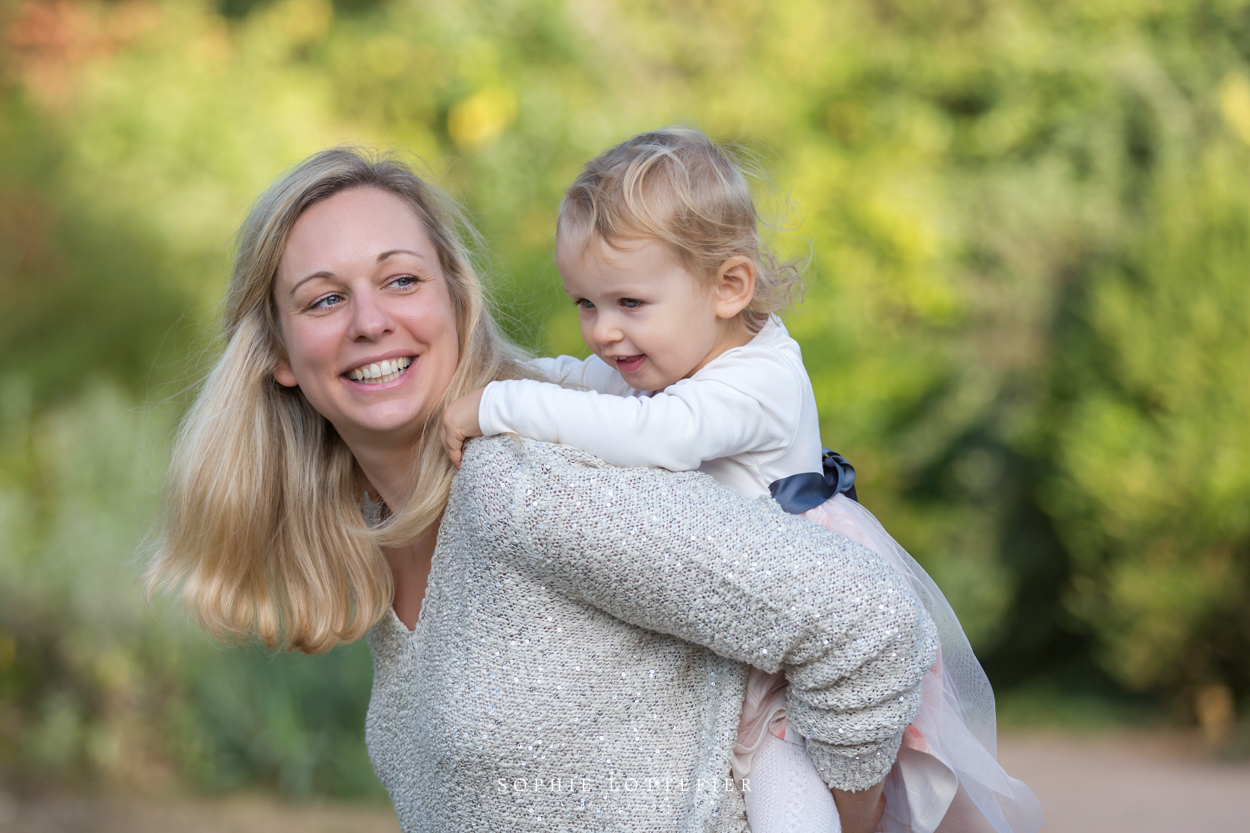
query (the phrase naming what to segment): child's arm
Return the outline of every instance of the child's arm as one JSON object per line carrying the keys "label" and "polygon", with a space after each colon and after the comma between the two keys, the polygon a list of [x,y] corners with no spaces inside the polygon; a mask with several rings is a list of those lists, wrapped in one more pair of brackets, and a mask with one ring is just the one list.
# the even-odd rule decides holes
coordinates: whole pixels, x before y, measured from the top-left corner
{"label": "child's arm", "polygon": [[540,441],[562,443],[587,451],[614,465],[661,467],[676,471],[697,469],[704,461],[751,451],[784,450],[793,439],[801,406],[801,388],[793,367],[765,352],[703,371],[697,379],[687,379],[649,397],[604,395],[595,391],[570,390],[551,384],[522,380],[490,383],[484,390],[478,410],[477,429],[486,434],[515,433]]}
{"label": "child's arm", "polygon": [[530,360],[526,364],[550,382],[621,396],[630,395],[633,391],[616,370],[604,362],[596,355],[592,355],[586,359],[578,359],[572,356],[563,355],[556,357],[544,357]]}
{"label": "child's arm", "polygon": [[460,467],[463,451],[463,444],[467,439],[483,435],[478,418],[479,406],[484,390],[479,389],[454,400],[444,411],[442,422],[442,438],[447,454],[454,466]]}
{"label": "child's arm", "polygon": [[[562,354],[562,356],[537,358],[525,363],[532,369],[553,382],[576,386],[586,390],[624,396],[633,391],[618,373],[595,355],[584,360]],[[447,407],[442,420],[442,439],[449,458],[456,467],[460,466],[464,441],[483,434],[479,421],[479,410],[483,395],[483,388],[456,399]]]}

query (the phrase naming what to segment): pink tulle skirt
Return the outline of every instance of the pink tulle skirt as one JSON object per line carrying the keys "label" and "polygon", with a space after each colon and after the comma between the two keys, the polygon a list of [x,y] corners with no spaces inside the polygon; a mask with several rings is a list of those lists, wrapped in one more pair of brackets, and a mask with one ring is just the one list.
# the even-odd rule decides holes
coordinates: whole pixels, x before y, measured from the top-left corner
{"label": "pink tulle skirt", "polygon": [[[996,760],[995,708],[992,689],[947,601],[932,580],[861,505],[840,494],[802,516],[881,554],[906,580],[935,621],[941,642],[938,658],[921,682],[921,706],[915,721],[905,730],[898,756],[885,781],[886,810],[880,833],[1035,833],[1044,821],[1039,801],[1023,783],[1007,775]],[[734,775],[739,781],[750,774],[751,760],[768,732],[781,739],[797,739],[786,721],[785,680],[783,673],[770,674],[751,667],[732,765]]]}

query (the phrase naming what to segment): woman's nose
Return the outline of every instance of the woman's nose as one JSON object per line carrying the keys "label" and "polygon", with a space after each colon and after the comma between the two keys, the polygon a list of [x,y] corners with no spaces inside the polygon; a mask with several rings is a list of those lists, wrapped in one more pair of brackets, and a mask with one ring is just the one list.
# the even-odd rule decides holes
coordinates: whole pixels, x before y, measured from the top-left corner
{"label": "woman's nose", "polygon": [[376,340],[393,330],[393,322],[383,303],[372,293],[367,292],[356,295],[352,300],[352,313],[350,337],[354,340]]}

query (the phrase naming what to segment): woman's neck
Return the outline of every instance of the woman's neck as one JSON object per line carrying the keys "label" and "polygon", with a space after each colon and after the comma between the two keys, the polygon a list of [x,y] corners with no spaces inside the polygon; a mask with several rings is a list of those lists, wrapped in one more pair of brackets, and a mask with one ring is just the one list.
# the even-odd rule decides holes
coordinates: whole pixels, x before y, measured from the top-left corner
{"label": "woman's neck", "polygon": [[[421,440],[419,436],[397,441],[380,441],[376,437],[344,439],[366,479],[369,488],[393,511],[400,511],[407,503],[415,486],[412,480]],[[421,536],[407,545],[383,548],[382,553],[390,568],[394,586],[392,607],[400,621],[410,630],[414,629],[419,617],[431,567],[439,526],[437,522]]]}
{"label": "woman's neck", "polygon": [[375,442],[344,438],[369,485],[393,511],[397,511],[406,504],[411,495],[415,485],[412,481],[416,460],[420,447],[420,436],[412,441],[390,442]]}

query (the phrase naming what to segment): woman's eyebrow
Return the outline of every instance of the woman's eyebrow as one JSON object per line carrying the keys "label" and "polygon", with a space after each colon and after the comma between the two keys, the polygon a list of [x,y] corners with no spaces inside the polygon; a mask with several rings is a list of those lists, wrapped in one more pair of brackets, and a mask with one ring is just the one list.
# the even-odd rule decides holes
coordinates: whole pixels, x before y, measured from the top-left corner
{"label": "woman's eyebrow", "polygon": [[295,283],[291,288],[289,292],[290,295],[294,295],[296,291],[303,283],[316,278],[334,278],[334,273],[323,270],[308,275]]}
{"label": "woman's eyebrow", "polygon": [[[328,271],[323,270],[309,274],[294,284],[289,292],[293,295],[300,285],[314,278],[323,278],[332,279],[335,273]],[[424,256],[417,252],[405,249],[393,249],[380,253],[377,258],[377,262],[380,263],[392,256],[398,254],[408,254],[425,261]]]}
{"label": "woman's eyebrow", "polygon": [[422,260],[426,259],[421,254],[411,250],[403,249],[391,249],[393,250],[388,250],[378,255],[377,262],[380,263],[392,256],[398,254],[408,254]]}

